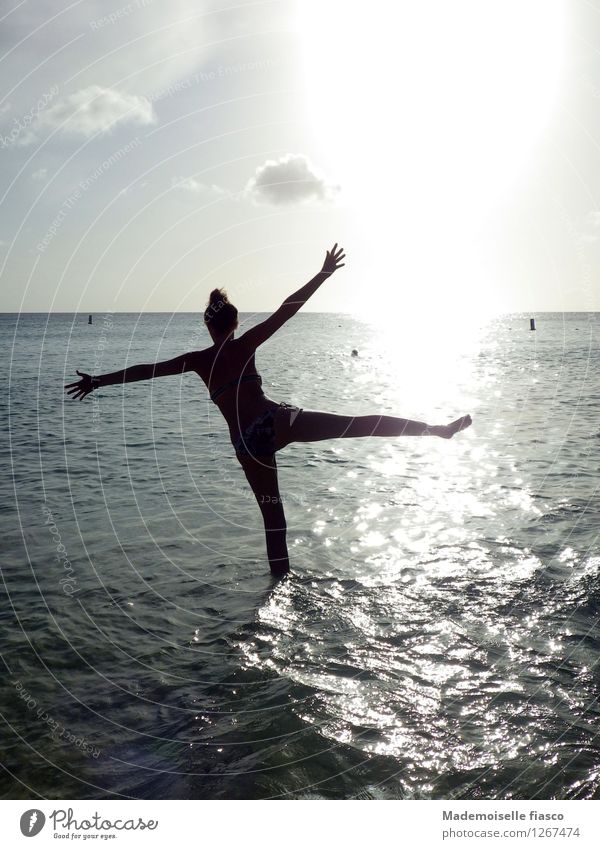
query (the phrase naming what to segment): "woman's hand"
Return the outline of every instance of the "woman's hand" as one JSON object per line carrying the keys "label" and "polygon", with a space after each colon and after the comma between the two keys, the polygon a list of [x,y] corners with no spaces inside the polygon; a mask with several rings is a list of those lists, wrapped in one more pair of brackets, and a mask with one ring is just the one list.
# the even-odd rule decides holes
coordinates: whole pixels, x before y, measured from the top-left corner
{"label": "woman's hand", "polygon": [[78,381],[64,386],[69,395],[76,399],[82,400],[82,399],[99,386],[97,378],[92,378],[89,374],[81,372],[77,370],[77,374],[82,378]]}
{"label": "woman's hand", "polygon": [[342,248],[337,249],[337,242],[330,251],[327,251],[325,260],[322,269],[322,273],[329,275],[339,268],[346,264],[340,261],[346,257]]}

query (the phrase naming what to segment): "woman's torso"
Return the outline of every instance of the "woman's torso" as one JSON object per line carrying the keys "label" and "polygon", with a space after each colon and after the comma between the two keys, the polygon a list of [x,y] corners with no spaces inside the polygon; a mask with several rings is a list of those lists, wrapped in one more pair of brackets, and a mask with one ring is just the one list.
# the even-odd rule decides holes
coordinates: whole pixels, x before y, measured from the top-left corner
{"label": "woman's torso", "polygon": [[228,425],[232,441],[236,440],[247,426],[267,409],[276,406],[275,402],[270,401],[263,392],[261,379],[251,379],[250,375],[258,375],[255,362],[255,352],[243,344],[240,340],[232,339],[225,343],[204,350],[201,362],[197,371],[207,387],[211,395],[218,393],[214,402],[223,415]]}

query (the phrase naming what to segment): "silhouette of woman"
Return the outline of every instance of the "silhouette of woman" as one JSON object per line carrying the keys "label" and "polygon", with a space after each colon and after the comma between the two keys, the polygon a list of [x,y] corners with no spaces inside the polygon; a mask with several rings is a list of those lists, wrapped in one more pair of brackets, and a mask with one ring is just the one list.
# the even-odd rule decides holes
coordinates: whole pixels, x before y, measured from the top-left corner
{"label": "silhouette of woman", "polygon": [[213,290],[203,318],[214,344],[203,350],[190,352],[170,360],[153,364],[136,365],[114,373],[94,376],[77,371],[81,379],[64,387],[69,395],[80,400],[99,387],[195,371],[207,386],[211,398],[226,419],[235,452],[257,501],[264,521],[268,559],[272,573],[283,574],[289,570],[285,516],[278,483],[275,453],[292,442],[307,442],[344,437],[431,435],[448,439],[471,424],[471,417],[466,415],[446,425],[430,426],[423,422],[384,415],[353,416],[303,410],[285,403],[274,402],[265,395],[255,363],[255,351],[303,306],[329,276],[344,265],[345,254],[336,244],[326,255],[321,271],[305,285],[286,299],[275,313],[236,339],[234,335],[238,325],[238,311],[221,288]]}

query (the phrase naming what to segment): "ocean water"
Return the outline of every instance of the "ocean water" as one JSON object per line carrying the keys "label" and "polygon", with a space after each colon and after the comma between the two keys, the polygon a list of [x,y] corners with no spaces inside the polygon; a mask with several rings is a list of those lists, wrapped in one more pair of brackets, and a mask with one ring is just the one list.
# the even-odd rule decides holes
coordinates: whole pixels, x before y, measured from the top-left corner
{"label": "ocean water", "polygon": [[228,442],[226,427],[194,374],[105,389],[80,403],[66,399],[62,387],[78,369],[100,373],[171,356],[209,343],[194,314],[96,315],[90,327],[86,315],[0,315],[2,370],[0,531],[2,535],[0,792],[3,798],[600,798],[599,690],[600,612],[599,568],[600,314],[538,314],[536,332],[529,332],[529,315],[505,315],[486,320],[377,327],[349,316],[301,314],[260,350],[257,359],[269,396],[308,408],[355,414],[385,412],[441,424],[470,411],[474,426],[449,442],[433,438],[343,440],[290,446],[278,455],[281,489],[287,513],[292,574],[281,582],[269,575],[260,515]]}

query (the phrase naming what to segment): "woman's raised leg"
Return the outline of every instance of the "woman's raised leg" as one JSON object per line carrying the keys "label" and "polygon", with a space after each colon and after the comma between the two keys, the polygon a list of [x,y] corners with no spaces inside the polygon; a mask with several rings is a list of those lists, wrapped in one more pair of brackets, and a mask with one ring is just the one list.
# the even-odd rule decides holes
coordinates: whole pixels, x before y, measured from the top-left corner
{"label": "woman's raised leg", "polygon": [[238,458],[255,496],[264,521],[267,551],[270,567],[273,574],[282,575],[289,571],[289,561],[286,540],[286,520],[278,484],[277,468],[274,456],[264,457],[243,456]]}
{"label": "woman's raised leg", "polygon": [[277,417],[277,446],[282,447],[292,442],[308,442],[328,439],[375,436],[394,437],[405,435],[414,436],[429,435],[450,438],[456,433],[468,427],[473,422],[468,414],[446,425],[431,426],[424,422],[386,415],[373,415],[351,416],[320,412],[302,411],[294,416],[290,415],[287,410],[282,410]]}

